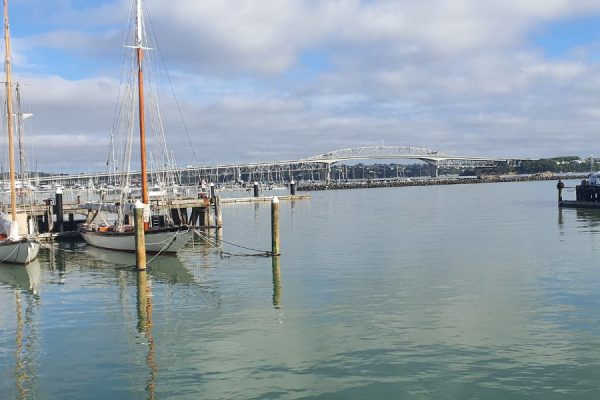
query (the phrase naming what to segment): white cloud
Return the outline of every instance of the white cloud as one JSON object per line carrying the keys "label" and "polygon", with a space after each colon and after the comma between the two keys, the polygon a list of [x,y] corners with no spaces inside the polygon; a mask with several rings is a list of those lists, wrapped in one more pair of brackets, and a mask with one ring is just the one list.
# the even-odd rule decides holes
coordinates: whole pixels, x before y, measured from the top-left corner
{"label": "white cloud", "polygon": [[[587,59],[588,48],[583,44],[562,59],[549,59],[527,36],[555,20],[600,14],[598,1],[538,0],[509,1],[439,0],[322,1],[308,0],[209,0],[148,1],[154,27],[174,84],[194,145],[206,163],[298,158],[346,147],[380,143],[428,147],[454,153],[536,156],[586,152],[599,122],[600,67]],[[120,63],[114,59],[124,42],[118,28],[126,18],[129,2],[121,0],[85,9],[66,7],[49,18],[57,26],[17,39],[15,49],[23,63],[37,64],[36,75],[25,76],[31,83],[28,95],[36,116],[35,129],[39,139],[54,137],[57,144],[70,135],[69,148],[74,148],[93,138],[95,149],[89,160],[101,165],[116,100]],[[43,62],[37,59],[39,50],[63,52],[91,67],[88,78],[79,80],[43,74]],[[182,165],[193,162],[175,103],[167,101],[164,113],[170,140]],[[317,54],[317,64],[299,67],[305,53]]]}

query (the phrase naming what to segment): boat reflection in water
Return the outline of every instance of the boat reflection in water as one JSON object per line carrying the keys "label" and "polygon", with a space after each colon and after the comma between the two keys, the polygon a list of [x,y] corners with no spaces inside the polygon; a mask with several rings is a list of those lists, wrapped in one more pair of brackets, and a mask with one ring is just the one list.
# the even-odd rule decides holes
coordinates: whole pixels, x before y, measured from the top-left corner
{"label": "boat reflection in water", "polygon": [[41,277],[41,268],[38,259],[25,266],[19,265],[4,265],[0,270],[0,283],[14,288],[16,325],[15,336],[14,365],[15,386],[16,392],[15,398],[20,399],[37,398],[36,387],[36,373],[35,369],[38,358],[37,320],[39,308],[39,289]]}
{"label": "boat reflection in water", "polygon": [[[164,255],[154,259],[148,263],[148,273],[155,279],[168,283],[174,283],[185,284],[194,282],[194,276],[182,263],[175,255]],[[85,246],[85,253],[93,260],[94,266],[108,268],[134,268],[136,261],[135,254],[101,249],[91,246]]]}
{"label": "boat reflection in water", "polygon": [[25,266],[21,265],[3,265],[0,269],[0,283],[2,283],[33,295],[38,297],[39,288],[41,277],[41,268],[39,260],[36,259]]}

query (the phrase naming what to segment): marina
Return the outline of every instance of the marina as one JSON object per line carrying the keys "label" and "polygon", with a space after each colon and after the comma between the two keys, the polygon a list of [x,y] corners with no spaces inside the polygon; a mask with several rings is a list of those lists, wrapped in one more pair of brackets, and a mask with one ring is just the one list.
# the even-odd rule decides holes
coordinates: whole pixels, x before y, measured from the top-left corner
{"label": "marina", "polygon": [[[331,399],[369,395],[441,398],[459,389],[461,398],[543,399],[554,398],[588,399],[599,395],[595,377],[600,373],[600,317],[596,291],[600,278],[595,261],[600,254],[599,217],[594,210],[556,209],[554,181],[314,192],[310,201],[280,202],[281,255],[278,265],[263,257],[223,257],[220,252],[241,252],[223,242],[214,247],[198,237],[175,256],[162,256],[150,263],[145,277],[147,285],[138,293],[138,273],[130,269],[136,258],[131,254],[102,251],[73,240],[43,247],[35,265],[0,270],[0,391],[6,398],[41,397],[47,399],[78,398],[177,398],[181,399],[268,398],[310,398]],[[223,240],[258,249],[269,249],[270,206],[261,201],[223,208]],[[578,181],[564,181],[570,187]]]}
{"label": "marina", "polygon": [[600,5],[477,3],[436,0],[435,5],[402,0],[265,2],[160,0],[21,2],[3,0],[4,58],[0,146],[0,399],[207,399],[339,400],[344,399],[584,400],[600,398],[600,228],[600,175],[594,145],[598,127],[596,38],[587,27],[600,15]]}

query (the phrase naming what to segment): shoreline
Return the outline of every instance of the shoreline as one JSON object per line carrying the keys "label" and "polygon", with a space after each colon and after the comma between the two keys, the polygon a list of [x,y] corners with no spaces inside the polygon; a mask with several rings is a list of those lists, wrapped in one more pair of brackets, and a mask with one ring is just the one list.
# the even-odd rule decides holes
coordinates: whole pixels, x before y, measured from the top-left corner
{"label": "shoreline", "polygon": [[303,184],[298,186],[299,191],[335,190],[395,187],[425,186],[440,185],[475,184],[490,183],[524,182],[533,181],[563,180],[578,179],[586,179],[589,174],[582,174],[566,176],[562,175],[553,174],[551,175],[534,175],[526,176],[522,175],[510,176],[497,176],[471,177],[462,178],[456,177],[448,178],[448,177],[410,180],[368,181],[336,182],[327,184],[325,183],[316,183]]}

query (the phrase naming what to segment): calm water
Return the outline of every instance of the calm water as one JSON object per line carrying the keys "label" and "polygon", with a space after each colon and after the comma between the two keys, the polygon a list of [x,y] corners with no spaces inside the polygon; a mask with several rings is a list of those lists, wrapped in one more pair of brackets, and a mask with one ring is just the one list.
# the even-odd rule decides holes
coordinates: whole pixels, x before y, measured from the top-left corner
{"label": "calm water", "polygon": [[[124,268],[134,262],[129,256],[89,249],[77,242],[44,249],[38,262],[27,267],[0,267],[0,398],[56,399],[73,398],[266,399],[593,399],[600,395],[600,212],[557,210],[555,182],[397,188],[313,193],[310,201],[281,202],[282,252],[279,275],[267,257],[220,257],[220,250],[197,241],[176,258],[166,257],[152,265],[146,277]],[[224,207],[225,240],[260,249],[269,248],[269,204],[237,204]],[[224,245],[222,251],[239,251]]]}

